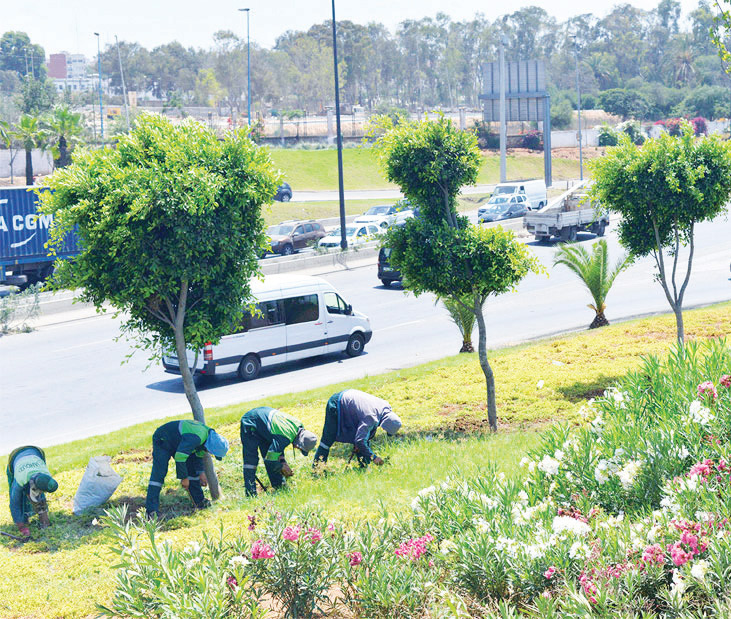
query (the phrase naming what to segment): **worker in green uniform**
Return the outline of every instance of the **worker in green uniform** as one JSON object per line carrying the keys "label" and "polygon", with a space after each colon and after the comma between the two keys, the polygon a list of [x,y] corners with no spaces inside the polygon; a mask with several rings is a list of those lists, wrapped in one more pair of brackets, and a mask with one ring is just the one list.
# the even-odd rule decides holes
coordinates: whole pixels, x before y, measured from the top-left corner
{"label": "worker in green uniform", "polygon": [[58,488],[58,484],[48,470],[43,450],[34,446],[25,446],[14,450],[9,457],[6,471],[10,493],[9,505],[12,518],[21,534],[25,538],[31,537],[28,525],[29,519],[35,512],[38,516],[41,529],[50,525],[47,502],[45,496],[46,492],[55,492]]}
{"label": "worker in green uniform", "polygon": [[316,446],[317,438],[313,433],[306,430],[298,419],[271,407],[257,407],[245,413],[241,419],[240,433],[242,444],[245,491],[248,496],[256,496],[256,471],[258,464],[260,451],[272,488],[280,488],[284,483],[284,477],[289,477],[293,474],[284,457],[285,448],[291,444],[306,456]]}
{"label": "worker in green uniform", "polygon": [[202,458],[206,451],[221,461],[229,449],[229,441],[199,421],[183,420],[168,422],[157,428],[152,437],[153,450],[152,455],[153,461],[152,470],[147,492],[146,507],[148,517],[157,516],[159,508],[159,497],[168,469],[169,459],[174,458],[176,469],[176,476],[181,482],[181,486],[188,491],[196,507],[200,509],[210,506],[210,502],[204,497],[202,487],[207,485]]}

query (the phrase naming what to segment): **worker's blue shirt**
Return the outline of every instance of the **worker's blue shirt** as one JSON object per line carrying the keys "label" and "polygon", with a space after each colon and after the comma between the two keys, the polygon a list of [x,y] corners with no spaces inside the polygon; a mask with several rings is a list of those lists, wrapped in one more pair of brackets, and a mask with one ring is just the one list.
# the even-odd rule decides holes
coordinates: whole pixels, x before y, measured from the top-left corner
{"label": "worker's blue shirt", "polygon": [[356,389],[350,389],[340,392],[337,405],[338,415],[338,428],[336,442],[350,443],[354,445],[357,453],[369,462],[374,456],[370,447],[370,443],[385,413],[391,410],[391,406],[387,401]]}

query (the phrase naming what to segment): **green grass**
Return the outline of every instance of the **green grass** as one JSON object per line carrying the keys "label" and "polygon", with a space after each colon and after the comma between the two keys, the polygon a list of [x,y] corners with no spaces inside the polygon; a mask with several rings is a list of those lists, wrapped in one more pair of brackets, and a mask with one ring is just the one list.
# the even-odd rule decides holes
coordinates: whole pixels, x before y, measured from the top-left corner
{"label": "green grass", "polygon": [[[270,151],[275,166],[281,170],[286,181],[290,183],[294,191],[336,190],[338,186],[337,159],[337,149],[304,150],[278,149],[274,148]],[[371,148],[348,148],[343,150],[343,170],[345,190],[385,189],[396,187],[386,181],[378,165],[375,153]],[[542,178],[544,174],[543,154],[530,154],[508,155],[506,164],[508,180],[532,178]],[[499,181],[499,155],[491,154],[484,156],[477,183],[482,184],[491,184]],[[554,158],[552,162],[553,180],[561,180],[577,178],[579,174],[578,162],[566,159]]]}
{"label": "green grass", "polygon": [[[404,511],[418,490],[453,473],[474,474],[492,462],[509,475],[524,452],[537,443],[540,429],[557,420],[571,421],[582,404],[638,365],[641,355],[666,352],[676,337],[673,316],[654,317],[490,352],[496,379],[501,430],[496,436],[486,436],[484,381],[475,355],[458,355],[425,365],[327,387],[209,410],[206,419],[232,442],[232,452],[219,466],[224,498],[213,510],[195,514],[170,473],[162,501],[163,512],[172,517],[163,536],[177,544],[223,526],[226,531],[244,531],[253,508],[271,500],[273,509],[284,510],[297,506],[317,506],[344,522],[376,517],[385,509],[395,516]],[[77,518],[71,515],[72,498],[90,455],[112,454],[114,468],[125,478],[112,503],[142,505],[150,469],[150,435],[159,422],[149,422],[105,435],[47,449],[50,467],[61,484],[59,491],[50,498],[53,527],[43,536],[31,525],[36,540],[21,546],[5,538],[0,541],[0,617],[81,617],[93,614],[94,602],[107,600],[113,588],[110,549],[102,530],[92,524],[93,514]],[[243,497],[238,421],[243,412],[256,405],[267,404],[294,414],[318,434],[321,428],[326,400],[332,393],[346,387],[360,388],[388,399],[404,421],[404,434],[394,439],[377,438],[375,448],[388,459],[388,466],[361,471],[347,464],[348,449],[341,445],[332,451],[328,476],[314,477],[310,471],[310,460],[297,456],[292,462],[296,474],[289,491],[251,501]],[[731,302],[685,313],[688,338],[725,337],[731,317]],[[7,486],[0,488],[0,529],[13,533],[7,505]],[[455,350],[461,342],[455,327]]]}

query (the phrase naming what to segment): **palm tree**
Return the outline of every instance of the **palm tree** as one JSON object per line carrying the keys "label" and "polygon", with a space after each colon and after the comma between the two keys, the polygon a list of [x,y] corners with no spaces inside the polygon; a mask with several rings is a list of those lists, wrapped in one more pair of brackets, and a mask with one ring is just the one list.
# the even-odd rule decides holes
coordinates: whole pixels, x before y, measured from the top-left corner
{"label": "palm tree", "polygon": [[61,168],[69,165],[71,161],[69,145],[79,141],[79,136],[82,131],[82,117],[81,113],[74,113],[66,106],[59,106],[54,109],[51,116],[47,122],[50,134],[54,137],[56,142],[53,147],[54,163],[55,167]]}
{"label": "palm tree", "polygon": [[437,302],[440,300],[449,313],[452,320],[455,323],[462,334],[463,343],[459,353],[469,353],[474,352],[471,336],[476,322],[476,317],[472,309],[473,299],[472,295],[467,295],[460,300],[451,297],[441,298],[437,298]]}
{"label": "palm tree", "polygon": [[573,271],[585,284],[595,302],[587,306],[595,311],[596,315],[589,328],[593,329],[610,324],[603,313],[606,308],[605,300],[616,277],[631,264],[630,256],[625,256],[618,261],[612,269],[609,268],[608,249],[606,240],[599,240],[593,245],[591,255],[582,245],[563,245],[558,248],[554,256],[554,265],[564,265]]}
{"label": "palm tree", "polygon": [[20,141],[23,145],[25,151],[26,167],[25,165],[26,177],[26,184],[30,186],[34,184],[32,159],[32,150],[36,148],[46,150],[47,131],[42,127],[40,117],[27,114],[24,114],[20,119],[19,123],[11,133],[11,136]]}

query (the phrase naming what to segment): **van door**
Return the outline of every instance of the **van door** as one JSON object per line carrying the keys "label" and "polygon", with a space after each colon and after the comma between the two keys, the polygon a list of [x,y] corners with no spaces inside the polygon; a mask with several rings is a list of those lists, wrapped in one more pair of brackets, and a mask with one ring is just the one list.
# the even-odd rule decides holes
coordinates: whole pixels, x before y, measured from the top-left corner
{"label": "van door", "polygon": [[348,312],[348,304],[336,292],[324,292],[323,297],[325,308],[325,318],[327,330],[327,353],[340,352],[345,350],[353,322],[351,316]]}
{"label": "van door", "polygon": [[216,366],[237,365],[248,354],[255,354],[259,356],[263,367],[286,361],[286,332],[282,302],[277,300],[258,302],[254,311],[245,313],[241,326],[236,333],[223,337],[218,345],[214,347],[214,361]]}
{"label": "van door", "polygon": [[320,315],[319,297],[317,293],[312,293],[283,299],[286,328],[287,354],[287,360],[292,360],[324,354],[326,350],[326,326]]}

